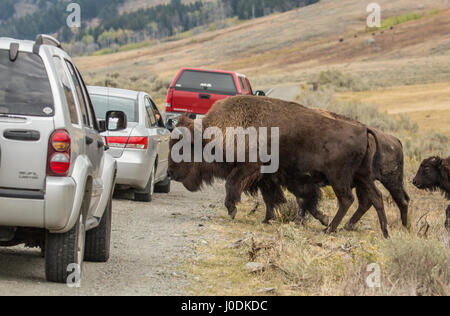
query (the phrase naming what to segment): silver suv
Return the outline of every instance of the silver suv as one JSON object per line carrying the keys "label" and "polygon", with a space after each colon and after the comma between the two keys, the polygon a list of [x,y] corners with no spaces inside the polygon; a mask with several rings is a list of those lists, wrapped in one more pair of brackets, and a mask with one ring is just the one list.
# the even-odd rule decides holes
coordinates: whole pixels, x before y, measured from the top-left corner
{"label": "silver suv", "polygon": [[[31,247],[40,247],[45,256],[47,280],[60,283],[70,282],[69,276],[79,278],[83,261],[105,262],[109,259],[111,226],[111,200],[117,169],[115,159],[105,152],[105,148],[88,92],[81,76],[70,57],[62,48],[57,40],[45,35],[40,35],[35,42],[0,38],[0,246],[15,246],[21,244]],[[107,121],[116,122],[115,129],[126,129],[126,115],[121,112],[110,112],[107,116]]]}

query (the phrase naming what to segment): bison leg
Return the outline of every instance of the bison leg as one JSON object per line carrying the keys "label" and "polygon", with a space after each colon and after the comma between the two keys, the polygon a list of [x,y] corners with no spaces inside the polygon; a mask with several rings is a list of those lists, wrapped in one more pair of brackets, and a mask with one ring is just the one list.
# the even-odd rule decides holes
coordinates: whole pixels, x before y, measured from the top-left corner
{"label": "bison leg", "polygon": [[299,212],[298,214],[299,218],[301,224],[302,223],[304,222],[306,218],[306,214],[307,212],[304,206],[304,199],[299,197],[296,198],[299,208]]}
{"label": "bison leg", "polygon": [[240,202],[242,194],[253,182],[255,174],[259,174],[259,167],[256,165],[247,166],[242,168],[237,167],[233,169],[229,176],[227,178],[225,188],[226,186],[226,194],[225,205],[231,218],[234,220],[237,213],[237,209],[236,204]]}
{"label": "bison leg", "polygon": [[362,191],[361,187],[357,185],[356,190],[359,205],[357,210],[353,216],[345,226],[346,230],[350,231],[354,230],[356,225],[367,212],[370,208],[373,205],[367,197],[367,193]]}
{"label": "bison leg", "polygon": [[274,210],[277,206],[281,204],[286,203],[286,198],[285,200],[284,194],[280,186],[275,183],[267,181],[261,185],[260,188],[264,201],[266,205],[266,216],[263,222],[265,224],[271,223],[269,222],[274,219]]}
{"label": "bison leg", "polygon": [[410,199],[403,186],[403,184],[398,185],[396,184],[388,184],[384,186],[387,188],[399,209],[400,210],[401,218],[403,226],[407,228],[408,226],[408,208]]}
{"label": "bison leg", "polygon": [[335,193],[339,203],[339,208],[337,213],[331,223],[326,230],[326,233],[333,233],[337,231],[337,229],[348,211],[348,210],[354,201],[354,195],[353,197],[351,186],[346,187],[342,187],[337,185],[332,185],[333,189]]}
{"label": "bison leg", "polygon": [[446,211],[446,221],[445,225],[448,232],[450,233],[450,205],[449,205]]}
{"label": "bison leg", "polygon": [[374,206],[377,212],[382,232],[385,238],[389,238],[387,223],[387,217],[385,212],[383,199],[382,194],[378,189],[373,181],[368,180],[364,179],[360,179],[356,185],[361,187],[361,193],[366,196],[365,198],[369,200]]}
{"label": "bison leg", "polygon": [[302,191],[297,189],[294,193],[297,198],[297,202],[299,205],[299,212],[300,220],[303,221],[306,215],[306,212],[308,212],[323,225],[327,227],[329,223],[329,218],[318,209],[318,205],[321,194],[320,188],[316,186],[310,185],[306,191],[304,187]]}

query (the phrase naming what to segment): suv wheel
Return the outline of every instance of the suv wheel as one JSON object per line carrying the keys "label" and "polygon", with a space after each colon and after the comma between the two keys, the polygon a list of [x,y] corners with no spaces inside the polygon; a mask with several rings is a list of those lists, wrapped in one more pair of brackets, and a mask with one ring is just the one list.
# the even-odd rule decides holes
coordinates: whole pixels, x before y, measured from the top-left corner
{"label": "suv wheel", "polygon": [[[62,234],[53,234],[48,232],[46,233],[45,254],[45,260],[46,278],[48,282],[65,283],[70,282],[69,277],[75,276],[74,281],[79,281],[81,277],[85,246],[85,236],[86,236],[84,219],[81,213],[76,224],[69,232]],[[77,276],[73,274],[78,270],[80,274]]]}
{"label": "suv wheel", "polygon": [[155,188],[155,166],[154,166],[151,173],[150,178],[145,189],[142,191],[136,191],[135,194],[135,201],[142,202],[151,202],[153,197],[153,195]]}
{"label": "suv wheel", "polygon": [[111,226],[112,220],[112,198],[110,198],[107,205],[103,216],[99,226],[91,230],[86,233],[85,260],[91,262],[98,262],[103,263],[108,261],[110,257]]}
{"label": "suv wheel", "polygon": [[163,181],[159,183],[155,186],[155,192],[159,193],[163,193],[167,194],[170,193],[171,187],[171,180],[169,177],[165,177],[167,178]]}

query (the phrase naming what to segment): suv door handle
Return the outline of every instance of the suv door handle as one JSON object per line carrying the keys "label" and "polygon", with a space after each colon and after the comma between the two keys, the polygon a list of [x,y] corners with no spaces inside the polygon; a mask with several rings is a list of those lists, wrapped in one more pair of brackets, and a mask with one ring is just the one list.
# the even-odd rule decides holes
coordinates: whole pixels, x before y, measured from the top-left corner
{"label": "suv door handle", "polygon": [[199,97],[200,99],[204,99],[208,100],[212,97],[211,96],[210,94],[200,94]]}
{"label": "suv door handle", "polygon": [[85,141],[87,145],[91,145],[94,141],[91,137],[86,136],[85,139]]}
{"label": "suv door handle", "polygon": [[28,141],[37,141],[40,139],[40,135],[39,131],[27,130],[5,130],[3,136],[6,138],[11,140]]}

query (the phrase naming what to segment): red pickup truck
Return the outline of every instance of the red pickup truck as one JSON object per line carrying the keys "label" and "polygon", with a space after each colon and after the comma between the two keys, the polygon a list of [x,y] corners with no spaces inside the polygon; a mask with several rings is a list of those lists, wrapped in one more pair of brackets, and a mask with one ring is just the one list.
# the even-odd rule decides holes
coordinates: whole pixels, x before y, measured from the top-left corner
{"label": "red pickup truck", "polygon": [[[166,104],[166,111],[167,121],[172,120],[168,125],[172,125],[178,116],[184,113],[191,113],[199,117],[206,115],[216,101],[232,96],[241,95],[253,95],[253,91],[250,82],[246,76],[235,72],[215,70],[209,70],[190,68],[183,68],[178,74],[170,86],[168,92]],[[256,95],[264,95],[263,91],[258,91]]]}

